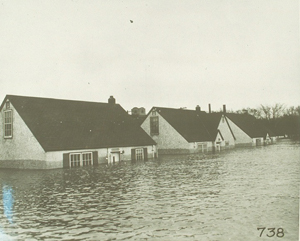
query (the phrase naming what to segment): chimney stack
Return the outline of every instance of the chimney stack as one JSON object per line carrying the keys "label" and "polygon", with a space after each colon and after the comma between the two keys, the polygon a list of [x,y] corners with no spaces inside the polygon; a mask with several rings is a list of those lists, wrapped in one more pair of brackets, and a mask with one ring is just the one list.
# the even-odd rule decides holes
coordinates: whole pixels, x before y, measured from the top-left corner
{"label": "chimney stack", "polygon": [[209,109],[209,113],[211,113],[211,104],[208,105]]}
{"label": "chimney stack", "polygon": [[108,98],[108,103],[111,104],[115,104],[116,102],[115,98],[112,96],[110,96],[109,100]]}
{"label": "chimney stack", "polygon": [[223,112],[225,115],[226,111],[226,105],[223,105]]}
{"label": "chimney stack", "polygon": [[201,110],[200,106],[198,105],[197,104],[196,108],[195,108],[197,112],[200,112]]}

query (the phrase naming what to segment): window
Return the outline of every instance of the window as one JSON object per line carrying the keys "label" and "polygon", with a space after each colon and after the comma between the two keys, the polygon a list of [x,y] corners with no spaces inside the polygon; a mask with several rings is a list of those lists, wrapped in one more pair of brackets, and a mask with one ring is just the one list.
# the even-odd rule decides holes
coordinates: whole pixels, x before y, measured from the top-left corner
{"label": "window", "polygon": [[136,149],[135,151],[136,155],[136,159],[137,161],[142,160],[144,159],[143,154],[143,149],[142,148],[140,149]]}
{"label": "window", "polygon": [[92,164],[92,154],[91,152],[89,153],[83,153],[82,156],[82,160],[83,166],[93,165]]}
{"label": "window", "polygon": [[75,167],[80,166],[80,158],[81,160],[80,156],[82,156],[78,153],[73,153],[75,154],[70,154],[70,165],[71,167]]}
{"label": "window", "polygon": [[7,138],[11,138],[12,136],[12,110],[8,110],[4,112],[4,137]]}
{"label": "window", "polygon": [[10,109],[10,102],[8,100],[6,103],[6,109]]}
{"label": "window", "polygon": [[92,152],[74,153],[63,153],[63,166],[64,168],[71,167],[85,166],[92,165],[98,165],[98,151],[94,151]]}
{"label": "window", "polygon": [[159,125],[158,116],[154,116],[156,117],[150,117],[150,134],[159,134]]}
{"label": "window", "polygon": [[69,159],[70,163],[70,167],[85,166],[92,165],[93,163],[93,157],[92,152],[87,152],[83,153],[71,153]]}

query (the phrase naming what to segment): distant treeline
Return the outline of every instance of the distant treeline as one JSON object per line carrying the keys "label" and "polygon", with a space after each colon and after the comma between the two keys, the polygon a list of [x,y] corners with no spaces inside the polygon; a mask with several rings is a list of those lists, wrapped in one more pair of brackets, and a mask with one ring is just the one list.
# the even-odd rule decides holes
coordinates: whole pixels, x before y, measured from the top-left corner
{"label": "distant treeline", "polygon": [[283,104],[278,103],[272,106],[268,105],[261,105],[257,108],[244,108],[240,110],[234,111],[228,111],[230,112],[242,114],[249,114],[254,116],[266,126],[270,128],[277,136],[287,136],[291,138],[299,138],[300,134],[300,106],[295,106],[287,107]]}

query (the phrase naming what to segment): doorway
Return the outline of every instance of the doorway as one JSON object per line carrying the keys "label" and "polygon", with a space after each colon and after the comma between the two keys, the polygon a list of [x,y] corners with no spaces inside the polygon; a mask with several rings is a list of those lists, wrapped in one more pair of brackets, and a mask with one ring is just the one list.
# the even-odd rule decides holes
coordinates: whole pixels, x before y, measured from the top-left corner
{"label": "doorway", "polygon": [[112,152],[110,156],[110,163],[114,164],[115,163],[119,162],[120,160],[120,152]]}

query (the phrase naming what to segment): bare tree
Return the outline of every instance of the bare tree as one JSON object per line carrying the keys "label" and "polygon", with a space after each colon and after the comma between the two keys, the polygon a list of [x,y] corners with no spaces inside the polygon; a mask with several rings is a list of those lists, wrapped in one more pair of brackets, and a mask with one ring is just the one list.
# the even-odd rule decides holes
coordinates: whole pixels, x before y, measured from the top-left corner
{"label": "bare tree", "polygon": [[235,113],[242,114],[247,114],[252,115],[257,118],[262,118],[261,111],[260,109],[251,108],[247,107],[249,108],[244,108],[240,110],[235,111]]}
{"label": "bare tree", "polygon": [[271,107],[271,111],[272,119],[274,120],[278,118],[283,115],[285,107],[284,104],[282,104],[276,103],[275,105]]}
{"label": "bare tree", "polygon": [[257,118],[261,118],[261,110],[259,109],[251,108],[247,108],[248,114],[250,114]]}
{"label": "bare tree", "polygon": [[286,107],[284,111],[284,115],[289,116],[293,116],[291,115],[295,116],[299,116],[300,114],[300,106],[294,107],[296,106],[291,106],[287,108]]}
{"label": "bare tree", "polygon": [[271,118],[271,107],[267,105],[263,106],[265,105],[261,105],[260,108],[262,116],[262,118],[264,118],[268,120],[272,119]]}
{"label": "bare tree", "polygon": [[294,106],[292,106],[290,107],[285,109],[285,113],[284,114],[288,116],[293,115],[296,113],[296,110]]}
{"label": "bare tree", "polygon": [[294,114],[299,116],[300,114],[300,106],[296,106],[298,107],[295,107],[295,113]]}

